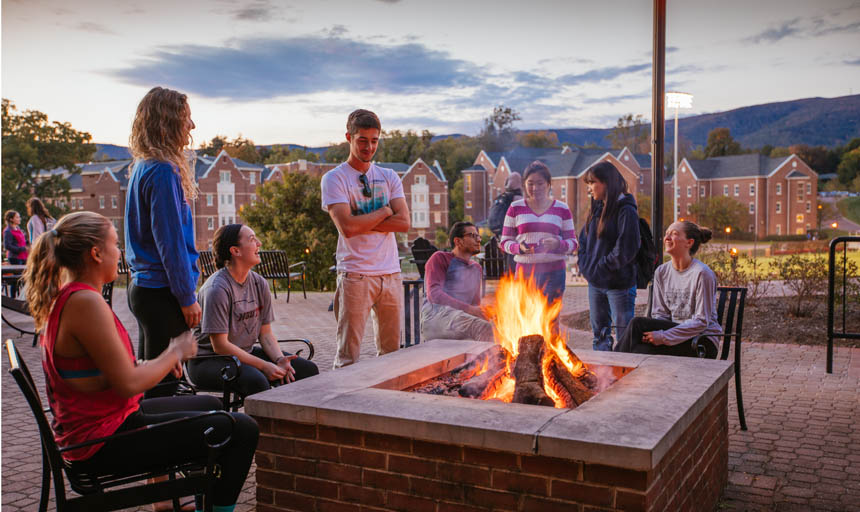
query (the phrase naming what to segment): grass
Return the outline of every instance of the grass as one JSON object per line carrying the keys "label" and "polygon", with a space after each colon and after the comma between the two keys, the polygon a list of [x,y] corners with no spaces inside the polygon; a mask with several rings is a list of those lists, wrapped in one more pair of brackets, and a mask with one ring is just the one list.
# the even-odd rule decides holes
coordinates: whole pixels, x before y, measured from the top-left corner
{"label": "grass", "polygon": [[[780,256],[760,257],[756,258],[757,273],[770,273],[770,264],[774,261],[788,257],[788,255],[778,255]],[[742,254],[738,260],[738,267],[746,272],[751,273],[753,269],[753,260]],[[848,260],[860,266],[860,251],[848,251]],[[816,257],[822,257],[827,259],[827,254],[813,254],[808,253],[799,255],[806,259],[812,259]],[[841,257],[841,250],[837,252],[837,268],[841,268],[838,262]]]}
{"label": "grass", "polygon": [[838,201],[836,205],[842,216],[860,225],[860,197],[849,197]]}

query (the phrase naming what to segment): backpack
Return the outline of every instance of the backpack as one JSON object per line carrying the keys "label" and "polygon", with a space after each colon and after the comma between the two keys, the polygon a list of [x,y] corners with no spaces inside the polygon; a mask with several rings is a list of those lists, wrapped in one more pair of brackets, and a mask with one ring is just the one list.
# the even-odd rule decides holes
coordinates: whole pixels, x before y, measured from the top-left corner
{"label": "backpack", "polygon": [[508,209],[513,201],[515,193],[504,192],[495,199],[490,209],[488,219],[488,228],[497,236],[501,236],[506,214]]}
{"label": "backpack", "polygon": [[653,279],[657,265],[657,252],[655,242],[649,225],[647,221],[640,217],[639,219],[640,247],[635,257],[635,261],[637,272],[637,289],[646,289],[649,282]]}

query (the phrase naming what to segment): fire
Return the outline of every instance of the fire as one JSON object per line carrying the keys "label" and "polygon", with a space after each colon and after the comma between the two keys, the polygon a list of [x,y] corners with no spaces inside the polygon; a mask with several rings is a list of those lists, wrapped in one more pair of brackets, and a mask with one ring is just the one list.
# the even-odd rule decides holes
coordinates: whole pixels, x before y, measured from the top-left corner
{"label": "fire", "polygon": [[565,335],[557,326],[557,320],[562,308],[562,303],[560,298],[550,304],[544,294],[538,287],[533,276],[525,276],[521,269],[515,274],[510,274],[501,278],[495,294],[495,303],[484,307],[485,315],[492,320],[496,342],[505,350],[507,371],[493,393],[486,398],[510,402],[513,397],[516,382],[512,376],[512,367],[519,353],[518,343],[521,337],[536,334],[541,335],[545,341],[544,355],[541,364],[544,380],[544,390],[558,408],[566,407],[558,393],[549,385],[548,370],[555,355],[572,375],[580,375],[584,368],[583,364],[571,354],[567,346]]}

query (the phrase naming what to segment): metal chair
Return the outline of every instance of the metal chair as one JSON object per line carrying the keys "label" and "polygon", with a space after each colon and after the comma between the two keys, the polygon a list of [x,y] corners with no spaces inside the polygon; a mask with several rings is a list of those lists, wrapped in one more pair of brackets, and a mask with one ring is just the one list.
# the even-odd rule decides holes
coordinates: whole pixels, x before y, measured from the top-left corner
{"label": "metal chair", "polygon": [[[30,373],[13,341],[6,340],[6,349],[10,364],[10,372],[24,395],[36,420],[41,441],[42,455],[42,482],[39,511],[43,512],[47,510],[52,479],[55,492],[56,508],[58,512],[73,511],[87,512],[117,510],[144,505],[169,499],[173,501],[174,510],[179,511],[179,498],[192,495],[203,496],[204,510],[211,511],[213,506],[211,498],[217,473],[216,461],[221,449],[229,442],[229,437],[218,444],[212,437],[214,431],[211,427],[200,433],[209,448],[206,458],[158,468],[135,468],[132,461],[120,472],[115,473],[83,472],[61,459],[63,453],[83,447],[108,442],[115,439],[139,437],[169,426],[188,421],[198,421],[201,416],[224,415],[234,423],[232,416],[222,411],[215,411],[192,417],[167,421],[61,448],[56,443],[42,403]],[[67,478],[72,490],[80,496],[66,496],[65,482]],[[146,480],[165,475],[169,476],[168,480],[148,484]]]}
{"label": "metal chair", "polygon": [[411,243],[411,251],[413,258],[409,261],[416,265],[421,279],[423,280],[425,276],[425,266],[431,255],[440,250],[423,237],[418,237]]}
{"label": "metal chair", "polygon": [[291,284],[293,280],[301,280],[304,298],[307,299],[306,290],[306,261],[301,261],[291,264],[290,263],[286,252],[282,250],[266,250],[260,252],[261,263],[255,267],[255,271],[267,279],[272,279],[272,289],[275,299],[277,296],[276,279],[286,279],[288,286],[287,302],[289,303],[291,290]]}
{"label": "metal chair", "polygon": [[403,280],[404,294],[404,338],[401,344],[401,348],[412,346],[420,343],[420,316],[422,289],[424,283],[423,278],[419,280]]}

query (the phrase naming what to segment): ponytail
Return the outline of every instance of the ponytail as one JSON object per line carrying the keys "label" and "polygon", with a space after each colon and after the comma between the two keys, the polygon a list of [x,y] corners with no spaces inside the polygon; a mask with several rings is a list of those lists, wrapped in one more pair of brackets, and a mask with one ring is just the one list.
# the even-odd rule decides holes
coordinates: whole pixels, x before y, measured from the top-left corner
{"label": "ponytail", "polygon": [[690,221],[681,221],[682,229],[686,238],[694,241],[694,242],[690,249],[691,256],[697,252],[701,244],[707,243],[712,237],[712,232],[710,229],[701,227]]}
{"label": "ponytail", "polygon": [[46,231],[36,241],[32,247],[23,276],[27,289],[26,296],[31,315],[34,319],[36,329],[41,329],[46,323],[54,301],[57,297],[64,278],[63,271],[82,271],[86,264],[85,256],[91,248],[102,245],[107,237],[110,223],[105,217],[96,213],[84,211],[69,214],[61,218],[54,228]]}

